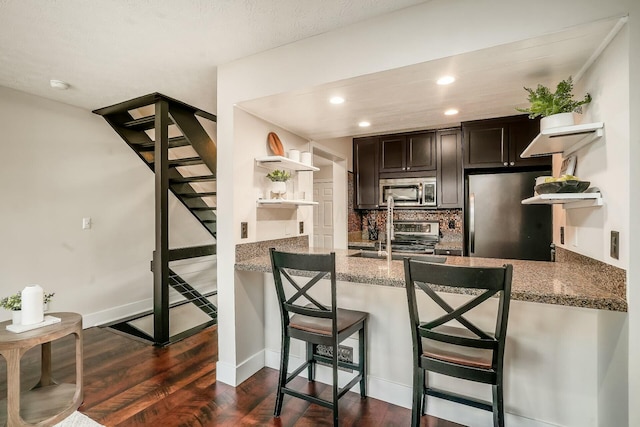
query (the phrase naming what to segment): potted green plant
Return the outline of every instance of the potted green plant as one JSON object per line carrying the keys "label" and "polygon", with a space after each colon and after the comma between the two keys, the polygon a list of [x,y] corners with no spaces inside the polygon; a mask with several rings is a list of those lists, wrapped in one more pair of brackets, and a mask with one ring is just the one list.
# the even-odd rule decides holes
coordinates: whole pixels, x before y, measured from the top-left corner
{"label": "potted green plant", "polygon": [[275,194],[277,199],[281,199],[282,195],[286,193],[286,181],[290,179],[291,177],[290,173],[284,170],[280,170],[276,169],[265,176],[272,182],[271,190],[270,191]]}
{"label": "potted green plant", "polygon": [[529,118],[542,117],[540,126],[541,130],[563,126],[569,126],[574,124],[573,113],[582,113],[582,106],[592,101],[591,95],[588,92],[581,101],[574,100],[572,76],[570,76],[565,80],[559,82],[554,93],[544,85],[539,84],[535,90],[531,88],[523,87],[529,94],[528,99],[530,103],[529,108],[516,108],[517,111],[529,113]]}
{"label": "potted green plant", "polygon": [[[0,299],[0,307],[7,310],[12,311],[13,319],[12,319],[14,324],[21,324],[21,318],[22,299],[20,291],[15,294]],[[45,293],[43,298],[43,302],[45,305],[49,303],[55,294],[56,293]]]}

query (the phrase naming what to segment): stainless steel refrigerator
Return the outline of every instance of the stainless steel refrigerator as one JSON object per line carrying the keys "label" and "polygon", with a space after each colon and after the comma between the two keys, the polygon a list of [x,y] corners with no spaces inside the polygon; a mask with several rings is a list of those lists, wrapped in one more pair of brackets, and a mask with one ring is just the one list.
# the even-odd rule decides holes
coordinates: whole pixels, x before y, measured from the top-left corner
{"label": "stainless steel refrigerator", "polygon": [[465,235],[466,255],[477,257],[551,261],[552,223],[551,205],[521,205],[522,200],[533,196],[535,180],[539,176],[552,175],[550,170],[544,171],[483,174],[469,174],[466,178]]}

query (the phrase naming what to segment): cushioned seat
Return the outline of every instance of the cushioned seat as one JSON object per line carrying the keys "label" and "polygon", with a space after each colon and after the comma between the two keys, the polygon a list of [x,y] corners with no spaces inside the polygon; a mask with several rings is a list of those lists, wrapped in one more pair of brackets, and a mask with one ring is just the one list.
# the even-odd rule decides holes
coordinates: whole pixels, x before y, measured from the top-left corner
{"label": "cushioned seat", "polygon": [[[503,378],[503,362],[511,289],[512,265],[506,265],[500,268],[490,267],[467,267],[436,264],[407,259],[404,262],[406,288],[413,345],[413,382],[412,427],[420,426],[420,414],[426,414],[427,396],[433,396],[493,412],[493,426],[504,427]],[[489,402],[428,386],[427,371],[491,385],[493,401]],[[492,333],[484,331],[468,319],[475,319],[470,312],[493,296],[498,296],[493,321],[496,327]],[[452,307],[444,298],[435,292],[433,285],[463,288],[462,293],[470,293],[469,300],[456,308]],[[420,313],[418,309],[416,286],[424,291],[445,313],[440,315],[436,313]],[[448,322],[456,322],[453,327]]]}
{"label": "cushioned seat", "polygon": [[[338,425],[338,399],[359,382],[361,398],[366,397],[366,346],[368,313],[337,307],[337,299],[335,265],[335,254],[300,254],[281,252],[271,249],[270,253],[275,284],[281,316],[282,330],[282,342],[280,372],[274,416],[280,416],[285,394],[306,400],[332,409],[334,427]],[[332,371],[332,400],[327,400],[287,387],[288,383],[307,368],[309,381],[315,381],[315,368],[318,361],[329,364]],[[288,375],[288,367],[291,337],[307,342],[306,361]],[[358,364],[338,359],[338,349],[341,342],[358,332]],[[325,297],[331,301],[327,303],[320,302],[321,297],[313,297],[309,292],[314,287],[319,287],[324,277],[328,278],[330,291]],[[338,367],[350,369],[358,373],[342,388],[338,388]],[[316,350],[319,345],[327,346],[331,352],[331,356],[320,355]],[[306,284],[300,285],[293,279],[293,275],[311,277]]]}
{"label": "cushioned seat", "polygon": [[[309,332],[330,336],[332,333],[332,321],[333,320],[302,315],[297,315],[291,316],[289,326],[294,328]],[[337,331],[340,333],[355,325],[364,321],[368,317],[368,313],[364,312],[337,308]]]}

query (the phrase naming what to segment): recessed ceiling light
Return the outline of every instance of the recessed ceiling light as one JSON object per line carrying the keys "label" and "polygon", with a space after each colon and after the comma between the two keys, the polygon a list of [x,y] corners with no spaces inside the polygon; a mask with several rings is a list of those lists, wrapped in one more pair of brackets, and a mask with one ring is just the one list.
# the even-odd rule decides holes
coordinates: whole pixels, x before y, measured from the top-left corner
{"label": "recessed ceiling light", "polygon": [[51,79],[50,82],[50,86],[55,89],[61,90],[65,90],[69,88],[70,86],[69,84],[63,81],[54,79]]}
{"label": "recessed ceiling light", "polygon": [[455,77],[447,75],[448,76],[443,76],[437,80],[437,84],[440,85],[447,85],[452,83],[455,81]]}
{"label": "recessed ceiling light", "polygon": [[370,122],[366,121],[362,121],[357,124],[361,127],[369,127],[371,125]]}
{"label": "recessed ceiling light", "polygon": [[449,116],[451,115],[455,115],[459,113],[460,112],[456,109],[453,109],[453,108],[445,111],[444,114]]}
{"label": "recessed ceiling light", "polygon": [[330,99],[330,103],[335,104],[340,104],[344,103],[345,99],[339,96],[335,96]]}

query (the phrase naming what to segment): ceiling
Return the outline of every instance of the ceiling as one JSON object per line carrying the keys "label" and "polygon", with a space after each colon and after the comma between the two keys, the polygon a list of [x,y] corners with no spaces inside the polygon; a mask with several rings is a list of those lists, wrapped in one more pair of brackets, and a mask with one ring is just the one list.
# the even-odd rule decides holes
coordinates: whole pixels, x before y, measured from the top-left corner
{"label": "ceiling", "polygon": [[[0,85],[90,110],[107,106],[153,92],[159,92],[214,113],[216,108],[216,69],[218,65],[420,3],[426,0],[268,0],[59,0],[53,1],[31,0],[0,0]],[[49,86],[50,79],[62,80],[72,85],[68,91],[56,91]]]}
{"label": "ceiling", "polygon": [[[110,105],[152,92],[160,92],[213,113],[216,109],[216,68],[220,64],[424,2],[420,0],[304,0],[181,0],[64,0],[52,1],[30,0],[0,0],[0,85],[90,110]],[[522,88],[540,83],[553,85],[570,75],[579,76],[589,60],[616,26],[618,20],[605,20],[537,38],[406,67],[240,103],[241,108],[304,137],[314,140],[457,125],[461,121],[515,114],[514,106],[526,106],[526,94]],[[456,82],[448,86],[437,86],[434,81],[444,73],[455,75]],[[65,92],[49,87],[49,79],[64,80],[72,86]],[[347,99],[343,105],[329,105],[328,98],[338,94]],[[456,107],[460,112],[456,117],[443,116],[443,110]],[[359,128],[357,123],[363,120],[371,122],[371,128]]]}
{"label": "ceiling", "polygon": [[[514,107],[528,107],[527,95],[522,86],[535,87],[539,82],[553,88],[558,82],[572,75],[576,82],[610,39],[618,30],[623,21],[615,19],[596,22],[540,37],[387,71],[334,82],[324,85],[243,102],[239,107],[270,122],[275,123],[297,134],[313,140],[421,129],[455,126],[464,121],[521,114]],[[436,85],[436,80],[443,75],[455,76],[456,82],[445,86]],[[340,105],[333,105],[328,100],[334,96],[342,96],[346,101]],[[452,107],[460,112],[454,116],[445,116],[443,112]],[[370,121],[371,127],[361,129],[358,125],[360,121]]]}

